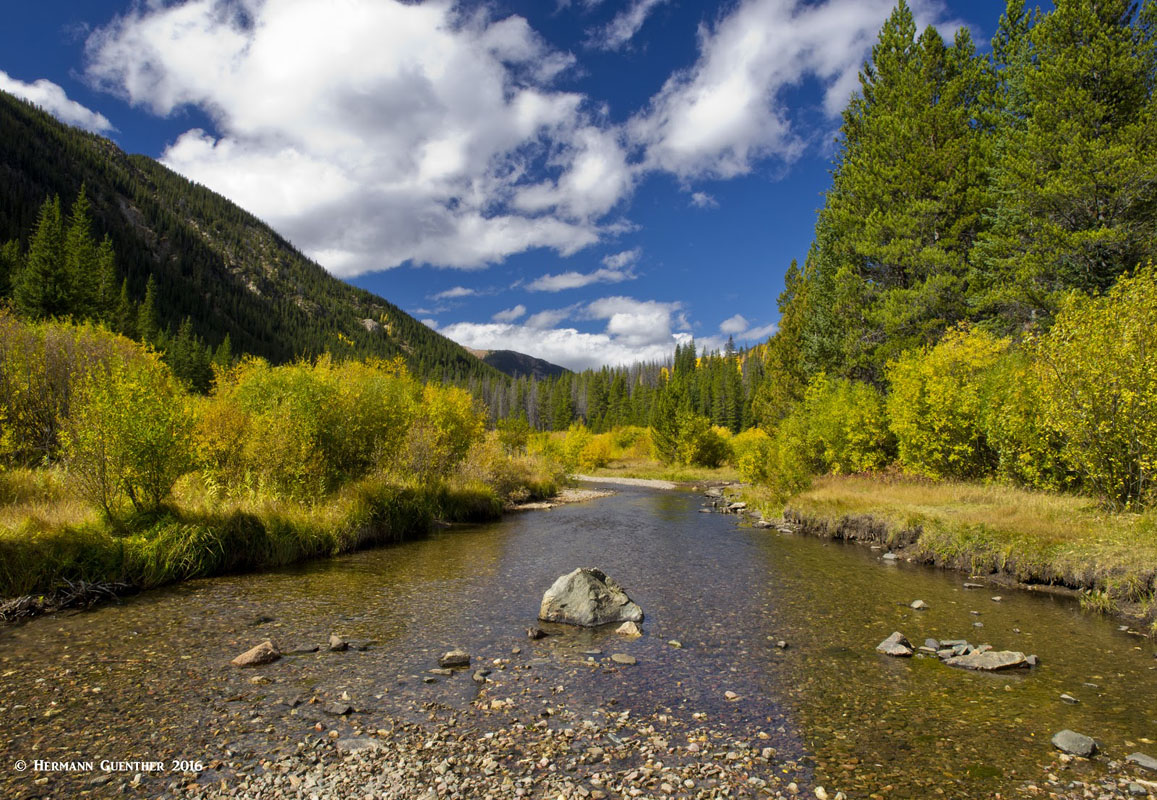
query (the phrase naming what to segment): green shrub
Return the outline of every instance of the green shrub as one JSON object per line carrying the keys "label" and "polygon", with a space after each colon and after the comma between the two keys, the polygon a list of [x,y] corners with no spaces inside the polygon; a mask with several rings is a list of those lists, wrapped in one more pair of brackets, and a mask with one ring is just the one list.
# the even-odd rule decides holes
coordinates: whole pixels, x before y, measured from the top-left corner
{"label": "green shrub", "polygon": [[810,381],[805,391],[801,412],[807,427],[806,450],[808,456],[815,459],[818,470],[841,474],[861,472],[883,468],[891,459],[893,440],[887,424],[884,397],[879,391],[866,383],[844,379],[831,380],[821,372]]}
{"label": "green shrub", "polygon": [[716,468],[729,458],[730,452],[727,441],[718,431],[713,428],[708,418],[686,410],[682,410],[677,413],[675,460],[680,464]]}
{"label": "green shrub", "polygon": [[177,479],[193,465],[192,419],[187,396],[180,390],[167,369],[155,357],[138,361],[113,363],[94,371],[75,394],[62,434],[67,470],[85,498],[112,518],[123,497],[127,497],[137,511],[154,511],[166,500]]}
{"label": "green shrub", "polygon": [[1045,418],[1065,439],[1065,454],[1089,487],[1117,506],[1130,506],[1152,500],[1157,462],[1157,269],[1151,264],[1130,277],[1124,277],[1102,298],[1089,298],[1075,294],[1065,302],[1050,332],[1039,341],[1041,391]]}
{"label": "green shrub", "polygon": [[905,471],[930,477],[974,479],[992,475],[999,459],[984,434],[984,388],[988,372],[1007,350],[1009,343],[980,330],[961,327],[948,332],[934,347],[906,352],[888,366],[887,375],[891,390],[887,400],[887,410],[891,429],[896,437],[899,461]]}
{"label": "green shrub", "polygon": [[768,470],[771,460],[772,437],[760,428],[751,428],[733,437],[731,443],[732,455],[731,459],[742,481],[764,485],[768,479]]}

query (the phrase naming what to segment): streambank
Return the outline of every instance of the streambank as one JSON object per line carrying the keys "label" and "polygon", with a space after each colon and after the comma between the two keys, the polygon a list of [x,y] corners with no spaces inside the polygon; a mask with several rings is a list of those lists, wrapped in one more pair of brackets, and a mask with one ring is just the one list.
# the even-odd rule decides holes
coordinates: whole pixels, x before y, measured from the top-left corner
{"label": "streambank", "polygon": [[545,498],[532,491],[527,503],[506,506],[492,490],[476,486],[457,488],[442,485],[414,488],[365,481],[345,491],[323,507],[271,504],[255,509],[216,510],[171,508],[157,514],[132,520],[120,530],[98,522],[39,531],[29,524],[0,538],[0,622],[12,622],[67,609],[88,608],[102,602],[183,581],[224,575],[263,572],[314,559],[328,558],[386,544],[396,544],[425,537],[435,529],[453,524],[494,522],[510,511],[537,509],[604,496],[611,492],[546,486]]}
{"label": "streambank", "polygon": [[1157,541],[1153,515],[1115,514],[1100,509],[1088,498],[1037,493],[1003,487],[852,476],[818,478],[813,487],[791,498],[777,510],[750,488],[738,492],[761,524],[801,534],[859,543],[884,551],[881,557],[959,571],[991,584],[1071,596],[1084,607],[1117,617],[1151,637],[1157,630]]}

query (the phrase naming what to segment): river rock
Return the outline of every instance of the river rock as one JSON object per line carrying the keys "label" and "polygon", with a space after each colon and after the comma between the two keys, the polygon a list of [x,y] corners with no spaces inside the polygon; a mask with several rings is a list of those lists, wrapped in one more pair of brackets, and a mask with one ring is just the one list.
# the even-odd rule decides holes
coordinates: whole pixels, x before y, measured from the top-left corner
{"label": "river rock", "polygon": [[910,608],[917,610],[926,610],[929,606],[922,600],[917,599],[910,604]]}
{"label": "river rock", "polygon": [[547,632],[537,627],[527,628],[527,637],[532,640],[539,640],[548,636]]}
{"label": "river rock", "polygon": [[336,748],[339,753],[344,754],[351,754],[366,751],[376,751],[384,748],[384,744],[378,740],[370,737],[349,737],[336,740]]}
{"label": "river rock", "polygon": [[267,640],[234,658],[231,663],[234,667],[255,667],[271,663],[279,659],[282,655],[271,640]]}
{"label": "river rock", "polygon": [[1025,654],[1014,651],[997,651],[993,650],[985,651],[975,650],[970,653],[950,658],[945,661],[946,665],[973,670],[984,671],[997,671],[1028,666]]}
{"label": "river rock", "polygon": [[1143,753],[1137,752],[1127,756],[1126,761],[1129,763],[1135,764],[1147,770],[1157,772],[1157,759]]}
{"label": "river rock", "polygon": [[439,658],[439,666],[442,668],[462,668],[470,666],[470,655],[462,649],[457,648],[446,652]]}
{"label": "river rock", "polygon": [[911,644],[901,632],[895,632],[876,647],[877,651],[887,655],[898,657],[909,657],[913,655],[913,650]]}
{"label": "river rock", "polygon": [[1090,737],[1066,729],[1054,734],[1051,740],[1053,746],[1065,753],[1082,757],[1088,758],[1095,754],[1097,750],[1096,742]]}
{"label": "river rock", "polygon": [[630,655],[619,653],[613,653],[610,658],[614,662],[621,665],[633,665],[637,664],[637,659]]}
{"label": "river rock", "polygon": [[343,638],[336,634],[330,634],[328,645],[329,652],[340,652],[348,650],[349,644]]}
{"label": "river rock", "polygon": [[639,637],[643,635],[642,629],[635,622],[629,621],[624,623],[616,629],[616,633],[630,637]]}
{"label": "river rock", "polygon": [[541,620],[591,627],[606,624],[628,622],[642,622],[644,617],[642,609],[630,599],[619,585],[600,570],[592,568],[580,568],[558,578],[544,594],[538,615]]}

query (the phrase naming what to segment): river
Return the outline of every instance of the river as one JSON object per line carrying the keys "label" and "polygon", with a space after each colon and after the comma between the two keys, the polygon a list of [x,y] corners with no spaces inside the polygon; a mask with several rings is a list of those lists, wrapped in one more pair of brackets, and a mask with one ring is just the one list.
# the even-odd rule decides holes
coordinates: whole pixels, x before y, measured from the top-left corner
{"label": "river", "polygon": [[[215,784],[287,754],[321,717],[283,702],[290,695],[349,702],[358,713],[324,720],[326,726],[369,732],[395,718],[420,723],[430,705],[465,713],[480,691],[469,672],[424,683],[441,652],[460,645],[482,666],[502,657],[535,670],[536,682],[522,693],[534,718],[541,708],[564,704],[576,718],[613,711],[706,718],[727,736],[775,748],[772,770],[807,793],[817,785],[855,797],[1020,797],[1058,768],[1049,737],[1063,727],[1093,735],[1117,760],[1136,750],[1157,754],[1157,662],[1152,645],[1062,598],[1010,589],[965,589],[963,575],[886,562],[868,548],[749,528],[730,516],[698,513],[703,499],[693,492],[618,487],[616,496],[509,517],[499,523],[442,530],[426,539],[270,573],[189,582],[78,613],[63,613],[0,629],[0,795],[16,798],[164,794],[174,774],[103,774],[99,771],[15,771],[10,765],[23,761],[202,761],[207,768],[198,780]],[[611,632],[543,626],[555,634],[537,642],[526,639],[543,592],[556,577],[579,566],[597,566],[616,579],[645,611],[645,637],[627,641]],[[896,629],[918,645],[925,637],[958,638],[1038,655],[1040,667],[987,675],[950,668],[933,658],[893,659],[875,653],[875,645]],[[285,651],[323,645],[255,670],[232,669],[229,659],[269,636]],[[1097,779],[1103,766],[1078,761],[1058,780]],[[324,644],[334,631],[356,645],[349,652],[329,653]],[[634,655],[636,666],[610,668],[610,653]],[[495,671],[494,692],[511,672]],[[908,607],[917,598],[929,605],[923,612]]]}

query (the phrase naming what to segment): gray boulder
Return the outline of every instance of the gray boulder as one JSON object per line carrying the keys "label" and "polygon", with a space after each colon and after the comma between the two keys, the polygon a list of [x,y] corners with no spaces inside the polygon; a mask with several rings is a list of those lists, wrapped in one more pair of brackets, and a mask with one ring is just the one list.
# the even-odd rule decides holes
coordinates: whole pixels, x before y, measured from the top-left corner
{"label": "gray boulder", "polygon": [[1054,747],[1066,753],[1080,757],[1089,758],[1097,752],[1096,742],[1090,737],[1066,729],[1054,734],[1051,740]]}
{"label": "gray boulder", "polygon": [[975,650],[970,653],[949,658],[944,662],[950,666],[981,671],[997,671],[1030,666],[1024,653],[1013,651],[999,651],[991,650],[985,651]]}
{"label": "gray boulder", "polygon": [[911,644],[901,632],[895,632],[876,647],[877,651],[890,656],[901,657],[909,657],[913,655],[913,650]]}
{"label": "gray boulder", "polygon": [[558,578],[544,594],[539,611],[539,619],[550,622],[558,622],[590,627],[614,623],[641,622],[644,616],[641,608],[631,600],[619,585],[600,570],[592,568],[580,568]]}
{"label": "gray boulder", "polygon": [[465,651],[459,648],[455,648],[442,654],[439,659],[439,666],[444,669],[451,668],[464,668],[470,666],[470,655]]}

